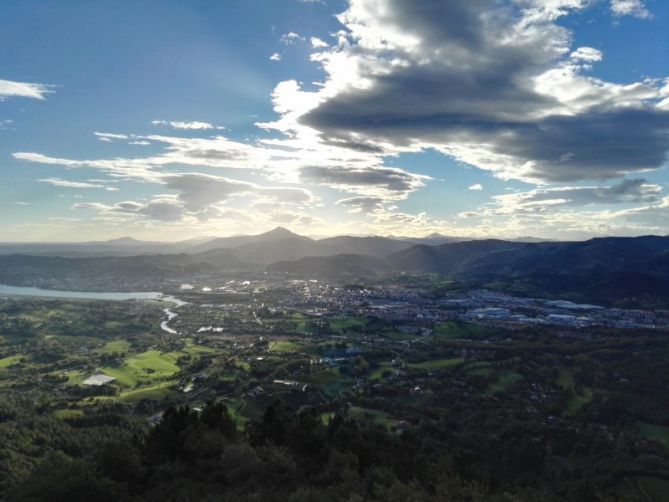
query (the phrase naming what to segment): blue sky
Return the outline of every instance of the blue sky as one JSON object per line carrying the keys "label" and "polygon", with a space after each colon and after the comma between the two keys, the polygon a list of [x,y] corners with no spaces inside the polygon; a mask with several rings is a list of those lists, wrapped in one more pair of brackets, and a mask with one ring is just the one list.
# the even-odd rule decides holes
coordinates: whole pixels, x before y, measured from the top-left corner
{"label": "blue sky", "polygon": [[0,241],[91,240],[131,236],[143,239],[179,240],[197,236],[260,232],[280,225],[308,235],[351,234],[422,235],[437,232],[450,235],[512,237],[524,235],[566,239],[669,232],[669,38],[669,3],[658,0],[525,0],[450,2],[435,0],[329,0],[129,1],[7,0],[0,3]]}

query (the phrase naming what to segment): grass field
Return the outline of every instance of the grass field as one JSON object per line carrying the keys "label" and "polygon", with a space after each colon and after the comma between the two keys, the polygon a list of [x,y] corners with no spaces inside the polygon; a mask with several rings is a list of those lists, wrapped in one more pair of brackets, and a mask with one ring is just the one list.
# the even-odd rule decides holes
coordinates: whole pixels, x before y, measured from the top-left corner
{"label": "grass field", "polygon": [[593,393],[591,388],[585,387],[580,393],[573,396],[568,403],[564,413],[569,416],[572,416],[582,409],[586,405],[592,401]]}
{"label": "grass field", "polygon": [[487,387],[485,394],[493,394],[497,392],[501,392],[505,390],[513,384],[523,379],[522,375],[511,371],[505,371],[500,374],[497,381]]}
{"label": "grass field", "polygon": [[664,479],[649,477],[638,477],[633,479],[633,483],[640,496],[643,497],[639,500],[644,500],[662,502],[669,500],[669,481]]}
{"label": "grass field", "polygon": [[17,364],[21,362],[22,356],[19,354],[11,356],[10,356],[0,359],[0,369],[7,368],[15,364]]}
{"label": "grass field", "polygon": [[379,380],[383,377],[383,373],[390,370],[391,366],[389,362],[384,362],[380,364],[379,368],[374,369],[369,375],[369,379],[372,380]]}
{"label": "grass field", "polygon": [[330,385],[336,383],[341,380],[342,377],[338,369],[339,368],[332,368],[316,372],[315,372],[305,376],[302,380],[306,383],[309,383],[318,386],[323,386]]}
{"label": "grass field", "polygon": [[480,376],[487,376],[492,373],[493,369],[490,363],[486,362],[477,362],[475,363],[471,363],[466,366],[465,371],[467,375]]}
{"label": "grass field", "polygon": [[354,406],[350,408],[348,413],[349,417],[362,422],[370,422],[384,427],[389,429],[396,421],[386,413],[381,411]]}
{"label": "grass field", "polygon": [[178,372],[180,368],[175,364],[179,353],[162,353],[156,350],[152,350],[126,358],[123,365],[119,367],[108,367],[102,368],[102,372],[112,377],[116,378],[118,382],[127,387],[134,387],[142,380],[158,380],[171,377]]}
{"label": "grass field", "polygon": [[300,344],[287,340],[280,340],[278,341],[270,342],[269,349],[270,352],[280,352],[278,353],[294,352],[300,350],[301,346]]}
{"label": "grass field", "polygon": [[646,439],[658,442],[666,449],[669,450],[669,427],[651,424],[639,421],[637,424],[639,428],[640,432]]}
{"label": "grass field", "polygon": [[132,402],[139,401],[143,399],[161,399],[170,395],[174,392],[170,387],[178,383],[175,381],[167,381],[137,389],[135,389],[122,392],[119,397],[121,401]]}
{"label": "grass field", "polygon": [[290,319],[296,323],[295,331],[299,333],[309,334],[313,334],[315,331],[309,323],[310,318],[299,312],[293,312]]}
{"label": "grass field", "polygon": [[416,335],[409,334],[407,333],[403,333],[399,331],[382,331],[382,336],[388,339],[395,341],[404,341],[416,339]]}
{"label": "grass field", "polygon": [[330,326],[333,331],[339,332],[343,332],[349,329],[354,328],[360,328],[365,327],[367,323],[364,319],[356,317],[339,317],[341,318],[331,319],[329,322]]}
{"label": "grass field", "polygon": [[429,360],[424,362],[418,363],[412,363],[408,364],[408,367],[416,369],[435,370],[445,370],[450,369],[463,364],[464,360],[461,358],[452,358],[450,359],[441,359]]}
{"label": "grass field", "polygon": [[123,340],[119,339],[120,340],[114,340],[110,342],[106,343],[102,349],[102,352],[107,354],[114,353],[122,353],[130,349],[130,344],[127,340]]}
{"label": "grass field", "polygon": [[54,411],[54,416],[60,420],[64,420],[76,418],[80,418],[84,416],[84,412],[82,410],[72,409],[60,409]]}
{"label": "grass field", "polygon": [[560,387],[565,390],[574,390],[574,380],[570,370],[564,368],[560,368],[558,377],[555,383]]}

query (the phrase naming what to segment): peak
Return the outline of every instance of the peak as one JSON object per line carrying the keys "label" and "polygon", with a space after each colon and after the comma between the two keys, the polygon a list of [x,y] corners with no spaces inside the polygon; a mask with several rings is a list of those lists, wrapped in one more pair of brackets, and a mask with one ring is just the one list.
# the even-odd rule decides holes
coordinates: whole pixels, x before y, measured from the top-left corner
{"label": "peak", "polygon": [[268,236],[277,237],[296,237],[299,235],[283,227],[279,226],[270,231],[269,231],[262,235]]}
{"label": "peak", "polygon": [[128,236],[109,240],[108,243],[135,243],[140,241],[136,241],[138,240],[131,237],[126,237]]}

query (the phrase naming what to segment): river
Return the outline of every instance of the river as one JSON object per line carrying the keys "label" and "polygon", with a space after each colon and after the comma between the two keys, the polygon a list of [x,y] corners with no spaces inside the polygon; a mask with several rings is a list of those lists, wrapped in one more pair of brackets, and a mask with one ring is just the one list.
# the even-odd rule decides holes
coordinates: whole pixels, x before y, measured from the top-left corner
{"label": "river", "polygon": [[[20,287],[4,285],[0,285],[0,297],[36,297],[66,299],[99,300],[112,301],[141,300],[146,300],[163,301],[173,303],[178,307],[187,303],[180,299],[157,292],[84,292],[72,291],[52,290],[33,287]],[[169,327],[168,323],[179,315],[169,309],[163,309],[168,318],[160,324],[161,329],[170,334],[177,334],[177,331]]]}

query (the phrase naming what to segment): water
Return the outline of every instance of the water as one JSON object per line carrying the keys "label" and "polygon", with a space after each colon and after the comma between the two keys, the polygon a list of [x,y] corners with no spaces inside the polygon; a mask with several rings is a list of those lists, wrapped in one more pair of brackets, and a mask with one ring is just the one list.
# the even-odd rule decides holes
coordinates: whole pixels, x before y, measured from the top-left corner
{"label": "water", "polygon": [[172,296],[166,296],[159,292],[85,292],[71,291],[51,290],[33,287],[20,287],[4,285],[0,285],[0,297],[5,296],[16,296],[39,297],[54,298],[75,299],[116,301],[135,300],[159,300],[174,303],[178,306],[186,303]]}
{"label": "water", "polygon": [[[31,287],[19,287],[4,285],[0,285],[0,297],[6,297],[10,296],[55,298],[89,300],[121,301],[132,300],[158,300],[173,303],[178,307],[186,304],[186,302],[174,297],[164,295],[158,292],[84,292],[53,290]],[[169,309],[163,309],[168,318],[160,324],[161,329],[170,334],[177,334],[177,331],[169,327],[168,323],[178,315]]]}
{"label": "water", "polygon": [[162,330],[170,334],[177,334],[179,333],[168,325],[170,321],[178,316],[179,315],[169,309],[164,309],[164,313],[168,316],[167,320],[163,321],[160,326]]}

